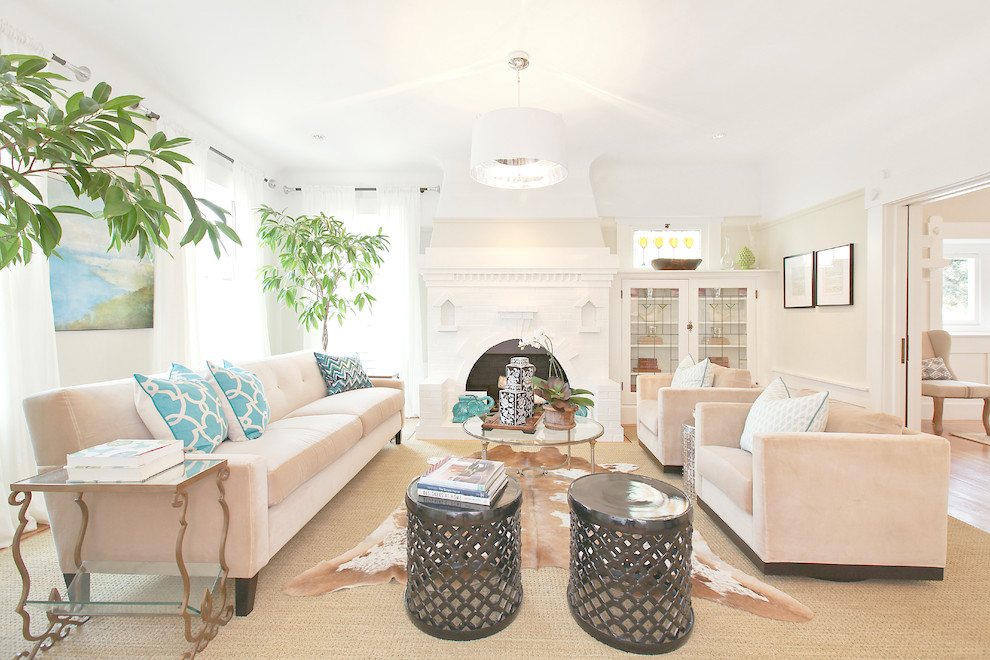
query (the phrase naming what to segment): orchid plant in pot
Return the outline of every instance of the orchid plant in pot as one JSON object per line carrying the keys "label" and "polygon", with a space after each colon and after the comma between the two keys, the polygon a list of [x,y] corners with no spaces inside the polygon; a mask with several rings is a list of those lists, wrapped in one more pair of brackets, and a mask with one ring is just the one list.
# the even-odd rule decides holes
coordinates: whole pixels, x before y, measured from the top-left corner
{"label": "orchid plant in pot", "polygon": [[594,406],[591,392],[585,389],[573,388],[564,380],[563,371],[554,354],[552,339],[546,330],[541,328],[531,337],[524,337],[519,343],[520,349],[529,346],[545,351],[549,361],[549,371],[548,378],[544,379],[535,376],[531,378],[535,393],[545,400],[543,422],[547,428],[565,430],[573,428],[576,424],[574,417],[580,407],[590,408]]}

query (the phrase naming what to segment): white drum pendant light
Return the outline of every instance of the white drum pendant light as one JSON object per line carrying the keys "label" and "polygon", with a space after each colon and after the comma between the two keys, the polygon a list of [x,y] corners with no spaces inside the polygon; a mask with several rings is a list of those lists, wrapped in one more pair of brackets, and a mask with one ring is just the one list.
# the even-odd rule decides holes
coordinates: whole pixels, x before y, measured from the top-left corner
{"label": "white drum pendant light", "polygon": [[[470,176],[480,183],[498,188],[521,189],[544,187],[560,182],[567,176],[564,125],[560,116],[545,110],[525,107],[511,107],[491,111],[478,118],[473,129]],[[509,66],[517,72],[517,97],[519,92],[519,72],[529,66],[529,56],[525,52],[515,51],[509,55]]]}

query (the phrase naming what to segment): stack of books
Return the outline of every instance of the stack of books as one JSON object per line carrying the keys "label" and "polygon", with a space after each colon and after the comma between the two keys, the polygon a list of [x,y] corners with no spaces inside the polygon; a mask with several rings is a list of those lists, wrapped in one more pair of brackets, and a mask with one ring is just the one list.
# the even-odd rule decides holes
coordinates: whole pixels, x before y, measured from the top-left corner
{"label": "stack of books", "polygon": [[420,499],[439,503],[461,505],[489,506],[498,496],[508,481],[503,462],[472,458],[449,457],[438,462],[419,479],[417,488]]}
{"label": "stack of books", "polygon": [[184,461],[183,443],[176,440],[169,441],[138,439],[121,439],[87,448],[67,456],[67,477],[68,481],[87,482],[141,482]]}

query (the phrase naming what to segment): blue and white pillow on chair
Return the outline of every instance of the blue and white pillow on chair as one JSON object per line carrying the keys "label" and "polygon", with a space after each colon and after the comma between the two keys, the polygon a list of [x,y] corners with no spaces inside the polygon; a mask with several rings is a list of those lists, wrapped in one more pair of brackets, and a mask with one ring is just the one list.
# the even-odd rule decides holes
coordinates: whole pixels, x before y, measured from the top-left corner
{"label": "blue and white pillow on chair", "polygon": [[344,357],[337,357],[319,353],[314,353],[315,357],[323,378],[326,384],[329,396],[350,390],[369,388],[373,386],[360,360],[356,355]]}
{"label": "blue and white pillow on chair", "polygon": [[223,367],[207,361],[208,367],[222,394],[221,403],[227,420],[231,442],[259,438],[264,432],[270,419],[270,410],[261,380],[258,375],[224,361]]}
{"label": "blue and white pillow on chair", "polygon": [[782,379],[778,377],[760,395],[753,404],[747,417],[744,429],[740,439],[740,448],[752,453],[753,447],[753,438],[756,433],[771,432],[819,432],[824,430],[828,421],[828,391],[801,397],[792,397]]}
{"label": "blue and white pillow on chair", "polygon": [[151,377],[135,374],[135,403],[137,412],[156,439],[177,439],[183,442],[185,451],[210,453],[227,437],[228,425],[216,390],[210,381],[180,365],[175,365],[168,379]]}
{"label": "blue and white pillow on chair", "polygon": [[670,387],[673,388],[688,388],[711,387],[714,379],[715,371],[711,368],[710,359],[706,359],[696,364],[692,355],[688,354],[681,360],[676,369]]}

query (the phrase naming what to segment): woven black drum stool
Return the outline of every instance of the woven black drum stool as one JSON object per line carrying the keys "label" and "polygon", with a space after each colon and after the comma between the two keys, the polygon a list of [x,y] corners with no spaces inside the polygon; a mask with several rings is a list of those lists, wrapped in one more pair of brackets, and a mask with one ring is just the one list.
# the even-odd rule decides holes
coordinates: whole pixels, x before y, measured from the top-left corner
{"label": "woven black drum stool", "polygon": [[523,493],[517,481],[511,477],[492,507],[469,509],[423,500],[417,496],[417,479],[408,486],[406,496],[408,516],[407,535],[407,584],[405,592],[405,604],[411,620],[420,630],[444,639],[469,640],[488,636],[505,628],[515,617],[522,599],[520,510]]}
{"label": "woven black drum stool", "polygon": [[653,478],[617,473],[600,473],[580,477],[569,487],[570,521],[570,574],[567,595],[572,615],[583,629],[602,642],[628,652],[657,654],[673,650],[685,643],[693,627],[694,617],[691,602],[691,565],[693,508],[682,491]]}

